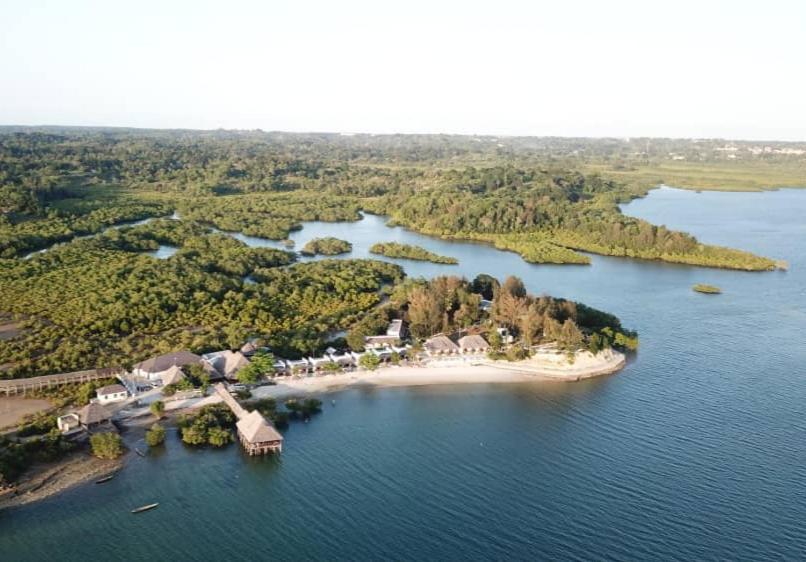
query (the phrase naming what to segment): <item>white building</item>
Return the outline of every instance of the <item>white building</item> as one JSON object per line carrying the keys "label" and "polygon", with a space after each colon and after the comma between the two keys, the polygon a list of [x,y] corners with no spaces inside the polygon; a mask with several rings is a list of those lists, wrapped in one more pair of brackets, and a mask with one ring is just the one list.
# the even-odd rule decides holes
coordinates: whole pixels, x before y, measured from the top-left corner
{"label": "white building", "polygon": [[100,388],[96,391],[98,402],[101,404],[105,404],[123,401],[128,397],[128,392],[125,387],[120,384],[113,384]]}

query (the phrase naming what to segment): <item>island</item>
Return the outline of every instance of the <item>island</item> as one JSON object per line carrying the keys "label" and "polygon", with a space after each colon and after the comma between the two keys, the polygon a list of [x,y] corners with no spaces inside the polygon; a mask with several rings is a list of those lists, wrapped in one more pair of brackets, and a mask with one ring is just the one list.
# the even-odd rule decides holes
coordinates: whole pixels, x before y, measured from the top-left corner
{"label": "island", "polygon": [[325,237],[321,238],[316,238],[312,239],[305,244],[300,253],[307,256],[320,255],[325,255],[329,256],[349,253],[352,249],[352,244],[346,241],[333,237]]}
{"label": "island", "polygon": [[713,285],[707,284],[695,284],[692,288],[693,291],[705,294],[721,294],[722,292],[721,288]]}
{"label": "island", "polygon": [[419,246],[393,242],[377,243],[372,245],[369,251],[374,254],[383,255],[387,257],[407,259],[421,261],[427,261],[439,264],[459,264],[458,260],[452,257],[444,256],[431,252]]}

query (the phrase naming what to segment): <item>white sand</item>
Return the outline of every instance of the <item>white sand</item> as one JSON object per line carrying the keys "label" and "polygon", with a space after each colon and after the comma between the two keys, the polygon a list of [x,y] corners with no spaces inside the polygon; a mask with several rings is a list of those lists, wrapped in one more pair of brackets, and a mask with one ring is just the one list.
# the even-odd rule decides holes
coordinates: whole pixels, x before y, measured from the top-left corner
{"label": "white sand", "polygon": [[303,393],[325,392],[351,386],[370,385],[384,387],[457,384],[519,383],[541,381],[574,381],[615,372],[621,369],[626,361],[624,354],[608,350],[595,356],[587,352],[579,352],[571,364],[565,354],[541,354],[521,362],[493,361],[483,358],[472,360],[461,358],[441,360],[432,360],[421,366],[391,366],[372,371],[364,371],[297,378],[279,378],[276,385],[260,387],[252,391],[255,398],[282,397]]}

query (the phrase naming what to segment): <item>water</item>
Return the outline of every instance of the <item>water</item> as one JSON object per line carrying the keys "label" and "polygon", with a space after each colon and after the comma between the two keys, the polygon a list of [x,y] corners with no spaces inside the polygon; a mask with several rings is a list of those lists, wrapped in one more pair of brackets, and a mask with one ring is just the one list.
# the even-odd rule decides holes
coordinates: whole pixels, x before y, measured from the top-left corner
{"label": "water", "polygon": [[[696,193],[664,189],[625,207],[628,213],[692,232],[704,241],[740,247],[790,261],[789,272],[743,273],[594,256],[592,266],[534,266],[516,256],[483,246],[434,240],[399,229],[387,229],[376,216],[350,224],[310,224],[295,235],[298,246],[313,236],[334,235],[352,242],[358,257],[375,241],[400,240],[460,259],[458,267],[400,260],[412,275],[495,273],[521,275],[531,290],[574,298],[614,312],[641,335],[641,352],[618,375],[571,384],[492,385],[341,391],[317,419],[289,427],[282,458],[248,459],[234,445],[223,451],[189,450],[171,437],[164,453],[154,458],[132,458],[118,478],[102,486],[91,484],[31,506],[0,513],[0,551],[2,560],[80,559],[185,560],[270,558],[280,560],[341,559],[457,560],[462,559],[799,559],[806,550],[806,347],[802,338],[806,325],[806,189],[763,193]],[[725,294],[710,297],[690,291],[697,281],[720,285]],[[134,517],[129,509],[158,500],[160,508]]]}

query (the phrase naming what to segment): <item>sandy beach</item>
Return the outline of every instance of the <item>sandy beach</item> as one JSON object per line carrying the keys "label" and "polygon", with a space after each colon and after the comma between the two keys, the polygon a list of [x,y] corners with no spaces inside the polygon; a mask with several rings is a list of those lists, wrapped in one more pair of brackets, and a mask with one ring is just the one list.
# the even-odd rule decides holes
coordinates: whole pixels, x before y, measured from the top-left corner
{"label": "sandy beach", "polygon": [[[609,350],[595,356],[587,351],[577,353],[571,363],[566,354],[539,354],[527,360],[518,362],[492,361],[483,357],[475,358],[449,358],[430,361],[421,365],[391,366],[380,368],[374,371],[363,371],[296,378],[279,378],[276,385],[260,387],[253,390],[253,397],[258,398],[274,397],[279,398],[302,393],[318,393],[337,390],[352,386],[366,386],[389,387],[470,384],[506,384],[543,381],[571,382],[616,372],[625,366],[626,358],[622,353]],[[203,403],[212,403],[216,397],[207,397]]]}

